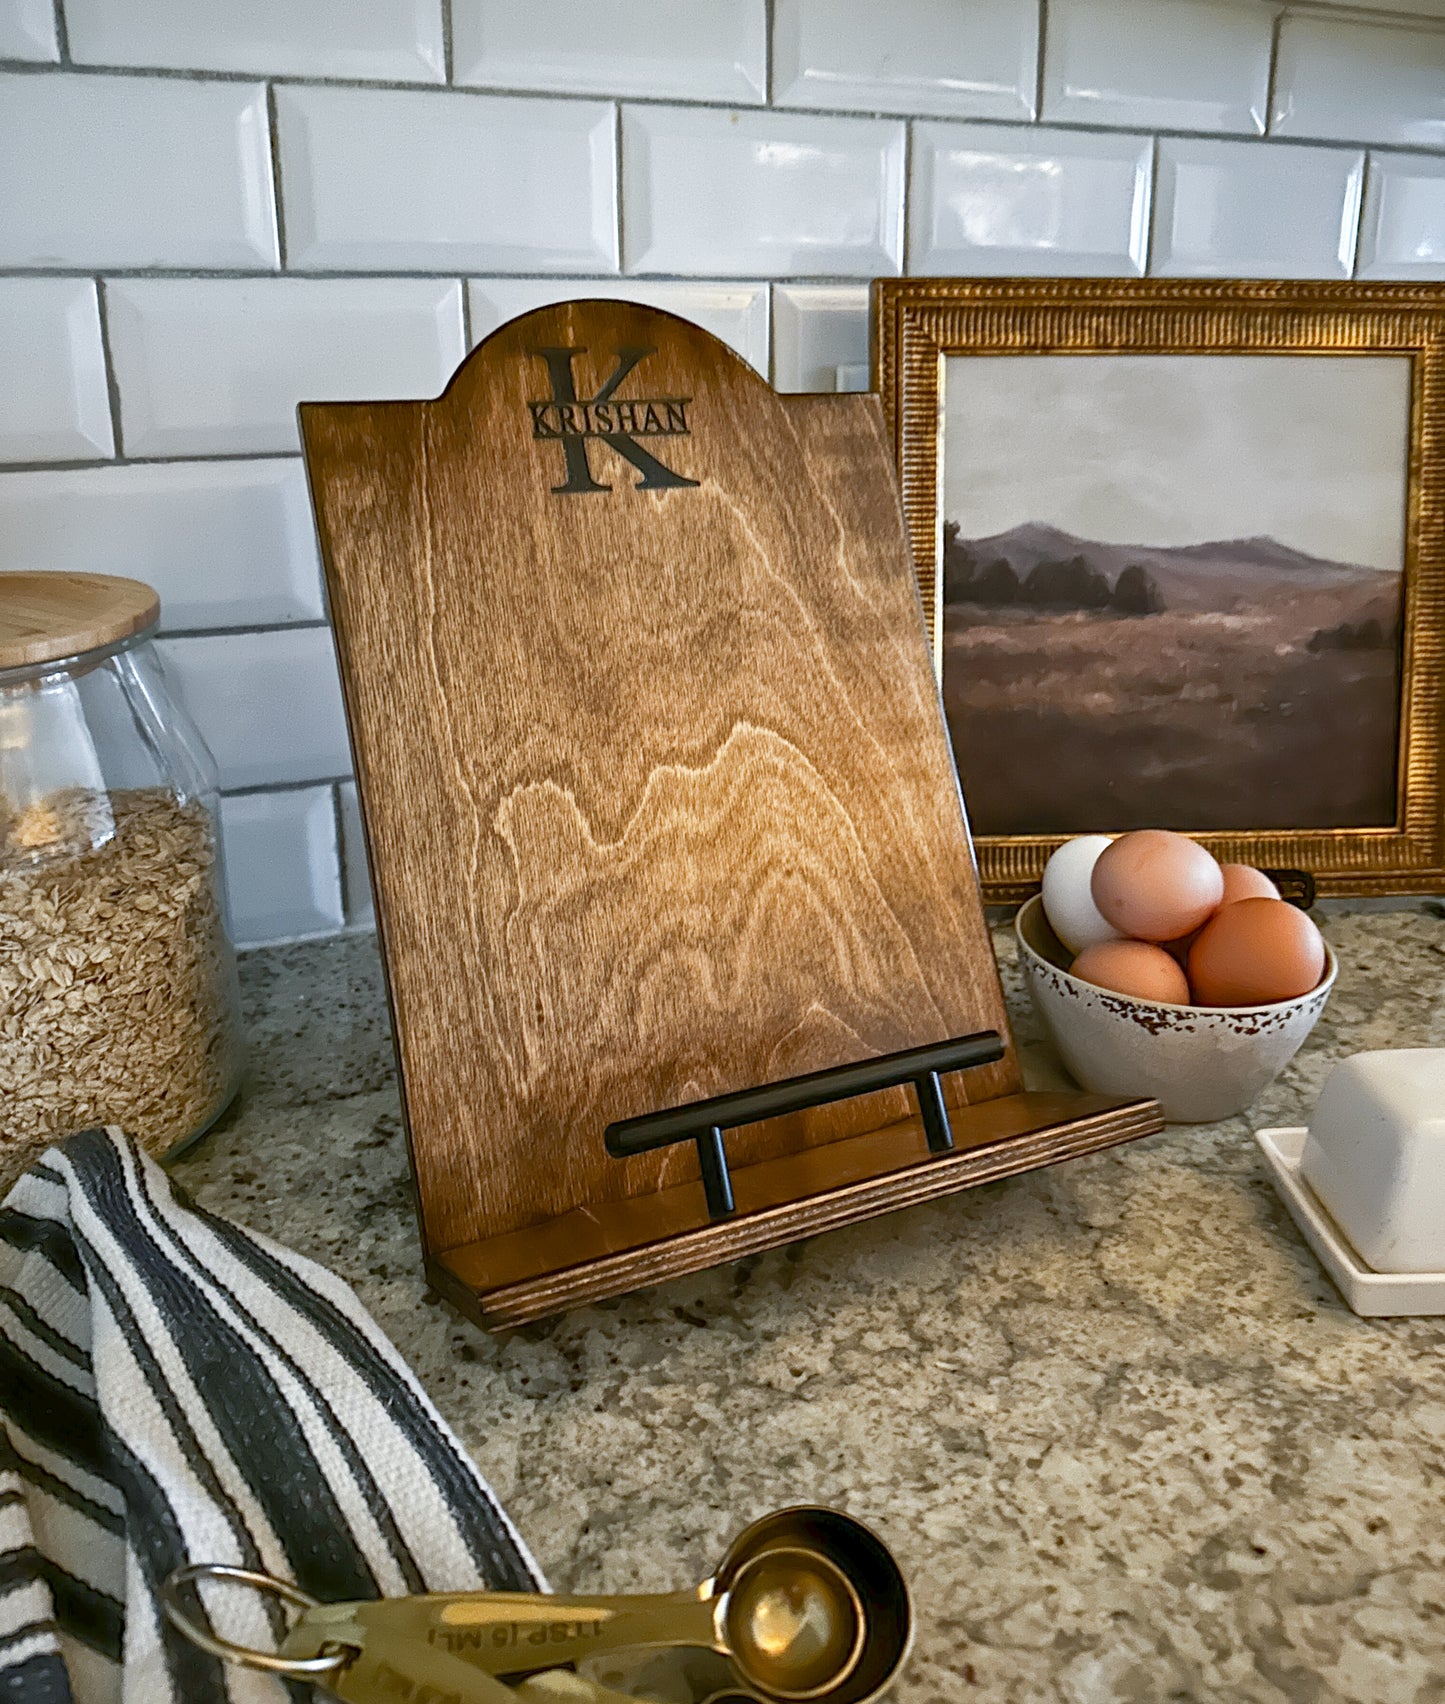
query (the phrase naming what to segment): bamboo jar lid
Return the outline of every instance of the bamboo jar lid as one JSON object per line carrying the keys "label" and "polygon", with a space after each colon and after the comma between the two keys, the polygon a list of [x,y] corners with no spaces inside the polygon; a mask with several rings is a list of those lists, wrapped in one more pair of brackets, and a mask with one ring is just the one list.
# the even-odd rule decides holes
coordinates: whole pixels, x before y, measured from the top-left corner
{"label": "bamboo jar lid", "polygon": [[91,573],[22,571],[0,573],[0,670],[44,663],[115,645],[156,625],[161,601],[153,588],[135,579]]}

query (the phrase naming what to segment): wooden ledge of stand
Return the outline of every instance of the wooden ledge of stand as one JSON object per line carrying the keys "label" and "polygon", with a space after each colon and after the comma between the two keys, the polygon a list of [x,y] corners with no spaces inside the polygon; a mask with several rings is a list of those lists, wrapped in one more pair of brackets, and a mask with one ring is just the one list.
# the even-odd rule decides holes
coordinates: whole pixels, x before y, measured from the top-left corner
{"label": "wooden ledge of stand", "polygon": [[662,1281],[893,1210],[1156,1133],[1164,1127],[1157,1103],[1081,1093],[1032,1090],[949,1110],[955,1146],[948,1154],[930,1155],[917,1117],[871,1132],[731,1170],[737,1212],[719,1221],[706,1218],[701,1182],[691,1182],[647,1195],[575,1210],[543,1223],[433,1255],[427,1262],[427,1277],[436,1290],[488,1330],[508,1329],[598,1299]]}

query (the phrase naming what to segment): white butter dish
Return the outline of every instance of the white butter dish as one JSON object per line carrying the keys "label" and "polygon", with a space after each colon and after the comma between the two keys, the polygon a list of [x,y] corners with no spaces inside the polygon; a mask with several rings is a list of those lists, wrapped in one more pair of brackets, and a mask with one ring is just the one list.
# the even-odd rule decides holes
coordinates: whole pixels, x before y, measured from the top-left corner
{"label": "white butter dish", "polygon": [[1445,1271],[1445,1048],[1408,1048],[1360,1052],[1335,1065],[1326,1079],[1311,1117],[1299,1168],[1305,1182],[1371,1270],[1394,1273]]}
{"label": "white butter dish", "polygon": [[1362,1316],[1445,1315],[1445,1272],[1381,1273],[1367,1266],[1302,1176],[1300,1167],[1308,1133],[1304,1127],[1263,1128],[1253,1134],[1269,1167],[1275,1186],[1298,1228],[1352,1310]]}

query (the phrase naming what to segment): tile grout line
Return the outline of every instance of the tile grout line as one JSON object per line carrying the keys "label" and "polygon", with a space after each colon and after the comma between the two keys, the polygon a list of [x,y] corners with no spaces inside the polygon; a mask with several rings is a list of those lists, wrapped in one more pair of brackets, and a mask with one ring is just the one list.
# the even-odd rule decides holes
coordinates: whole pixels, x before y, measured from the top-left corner
{"label": "tile grout line", "polygon": [[204,627],[168,627],[163,624],[156,633],[157,640],[191,641],[201,639],[248,637],[281,633],[285,634],[323,630],[329,631],[331,623],[326,617],[308,617],[296,620],[226,624]]}
{"label": "tile grout line", "polygon": [[[0,59],[0,71],[7,74],[136,77],[199,82],[268,84],[271,88],[340,87],[355,90],[468,95],[494,99],[601,104],[617,103],[652,108],[850,120],[861,123],[919,118],[960,126],[981,125],[1004,129],[1033,130],[1040,119],[1019,119],[993,113],[921,114],[908,107],[807,107],[669,96],[614,95],[550,88],[505,88],[390,79],[359,79],[295,73],[238,72],[143,66],[92,65]],[[1285,144],[1337,149],[1369,145],[1433,157],[1445,154],[1445,143],[1405,145],[1367,138],[1299,137]],[[1059,118],[1048,121],[1043,127],[1087,135],[1148,135],[1153,128],[1143,119],[1136,125],[1112,125]],[[1240,130],[1165,128],[1159,134],[1207,140],[1271,140],[1271,136]],[[1444,17],[1432,33],[1445,34]]]}
{"label": "tile grout line", "polygon": [[302,460],[298,449],[284,451],[199,452],[166,456],[128,456],[123,453],[80,460],[48,460],[0,462],[0,478],[13,474],[84,472],[115,468],[250,463]]}
{"label": "tile grout line", "polygon": [[441,0],[441,15],[443,46],[444,75],[445,85],[449,88],[455,87],[455,73],[453,18],[453,0]]}
{"label": "tile grout line", "polygon": [[351,923],[347,875],[347,857],[341,794],[342,782],[334,781],[329,786],[334,844],[334,864],[337,882],[338,908],[343,928]]}
{"label": "tile grout line", "polygon": [[[283,281],[313,283],[393,283],[443,284],[462,279],[482,285],[536,282],[544,286],[590,283],[693,286],[701,288],[758,288],[775,283],[794,288],[866,285],[879,275],[877,268],[853,272],[765,274],[756,271],[725,276],[714,270],[685,273],[671,271],[603,272],[494,271],[481,267],[426,272],[381,270],[371,272],[290,270],[285,273],[227,270],[98,268],[93,265],[58,268],[0,267],[0,282],[15,282],[102,278],[107,282],[266,283]],[[1340,151],[1387,159],[1393,157],[1389,150],[1358,142]],[[297,453],[293,451],[249,451],[232,453],[253,455]],[[1138,135],[1138,142],[1173,140],[1167,133],[1154,138]],[[187,458],[153,457],[158,460]]]}
{"label": "tile grout line", "polygon": [[104,459],[103,465],[110,465],[124,456],[124,447],[120,393],[111,344],[109,308],[106,281],[97,275],[94,280],[99,328],[108,400],[112,426],[113,448],[111,457]]}
{"label": "tile grout line", "polygon": [[904,122],[899,244],[900,264],[900,276],[909,276],[912,260],[911,225],[910,215],[913,199],[913,163],[915,144],[914,128],[915,120],[911,118]]}
{"label": "tile grout line", "polygon": [[1142,258],[1141,276],[1152,276],[1155,245],[1155,223],[1158,211],[1158,184],[1160,152],[1158,135],[1152,137],[1149,175],[1146,192],[1147,206],[1144,222],[1144,252]]}
{"label": "tile grout line", "polygon": [[1035,70],[1033,123],[1041,123],[1043,119],[1045,80],[1045,61],[1047,30],[1047,0],[1038,0],[1036,65]]}
{"label": "tile grout line", "polygon": [[460,288],[461,310],[461,323],[463,342],[464,358],[474,347],[470,292],[468,280],[464,275],[457,279]]}
{"label": "tile grout line", "polygon": [[1361,246],[1364,233],[1364,220],[1371,159],[1370,150],[1362,150],[1360,166],[1356,175],[1355,204],[1353,216],[1347,277],[1353,281],[1357,280]]}
{"label": "tile grout line", "polygon": [[267,118],[276,229],[278,268],[283,274],[287,269],[287,246],[282,189],[281,158],[277,104],[275,83],[268,82],[266,86],[266,98]]}
{"label": "tile grout line", "polygon": [[59,56],[59,64],[68,69],[72,65],[68,33],[68,25],[64,13],[63,0],[53,0],[53,11],[56,33],[57,49]]}
{"label": "tile grout line", "polygon": [[619,99],[614,105],[614,232],[616,240],[617,270],[619,276],[625,276],[627,263],[625,228],[624,151],[623,124],[623,104]]}
{"label": "tile grout line", "polygon": [[763,105],[773,109],[774,95],[774,43],[776,0],[764,0],[764,82]]}
{"label": "tile grout line", "polygon": [[[724,276],[713,270],[685,273],[662,270],[625,274],[595,270],[589,272],[551,271],[535,268],[524,271],[495,270],[480,266],[459,269],[455,266],[435,271],[289,269],[285,275],[288,280],[322,283],[405,282],[445,282],[461,276],[481,283],[537,281],[547,283],[607,281],[739,286],[778,282],[801,285],[867,282],[877,274],[871,271],[822,273],[764,274],[755,271]],[[34,280],[95,277],[98,270],[110,281],[198,282],[203,283],[238,282],[252,283],[276,281],[281,275],[274,271],[224,269],[100,267],[94,265],[58,267],[0,267],[0,280]]]}
{"label": "tile grout line", "polygon": [[1282,5],[1276,11],[1272,22],[1264,107],[1262,139],[1268,140],[1274,137],[1274,112],[1281,32],[1285,13]]}
{"label": "tile grout line", "polygon": [[337,788],[353,779],[352,775],[335,773],[307,779],[262,783],[238,787],[222,786],[218,789],[222,798],[249,798],[316,790],[322,788]]}
{"label": "tile grout line", "polygon": [[[1373,282],[1360,279],[1359,270],[1361,259],[1361,248],[1365,233],[1365,217],[1367,200],[1370,196],[1370,181],[1374,171],[1375,151],[1368,148],[1365,153],[1365,163],[1362,177],[1360,218],[1351,270],[1351,280],[1358,282]],[[1379,221],[1377,216],[1376,223],[1377,230]]]}

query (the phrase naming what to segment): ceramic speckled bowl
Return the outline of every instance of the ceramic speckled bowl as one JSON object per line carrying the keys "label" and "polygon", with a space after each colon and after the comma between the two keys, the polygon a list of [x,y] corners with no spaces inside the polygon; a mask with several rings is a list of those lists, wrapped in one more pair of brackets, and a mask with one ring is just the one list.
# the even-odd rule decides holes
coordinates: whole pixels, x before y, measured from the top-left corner
{"label": "ceramic speckled bowl", "polygon": [[1242,1112],[1288,1063],[1314,1027],[1334,984],[1339,966],[1327,944],[1324,980],[1306,996],[1272,1005],[1246,1008],[1216,1008],[1140,1000],[1103,990],[1073,977],[1065,969],[1070,957],[1048,925],[1037,895],[1021,908],[1014,922],[1025,976],[1036,1011],[1068,1071],[1082,1087],[1096,1092],[1156,1098],[1167,1121],[1177,1123],[1211,1122]]}

